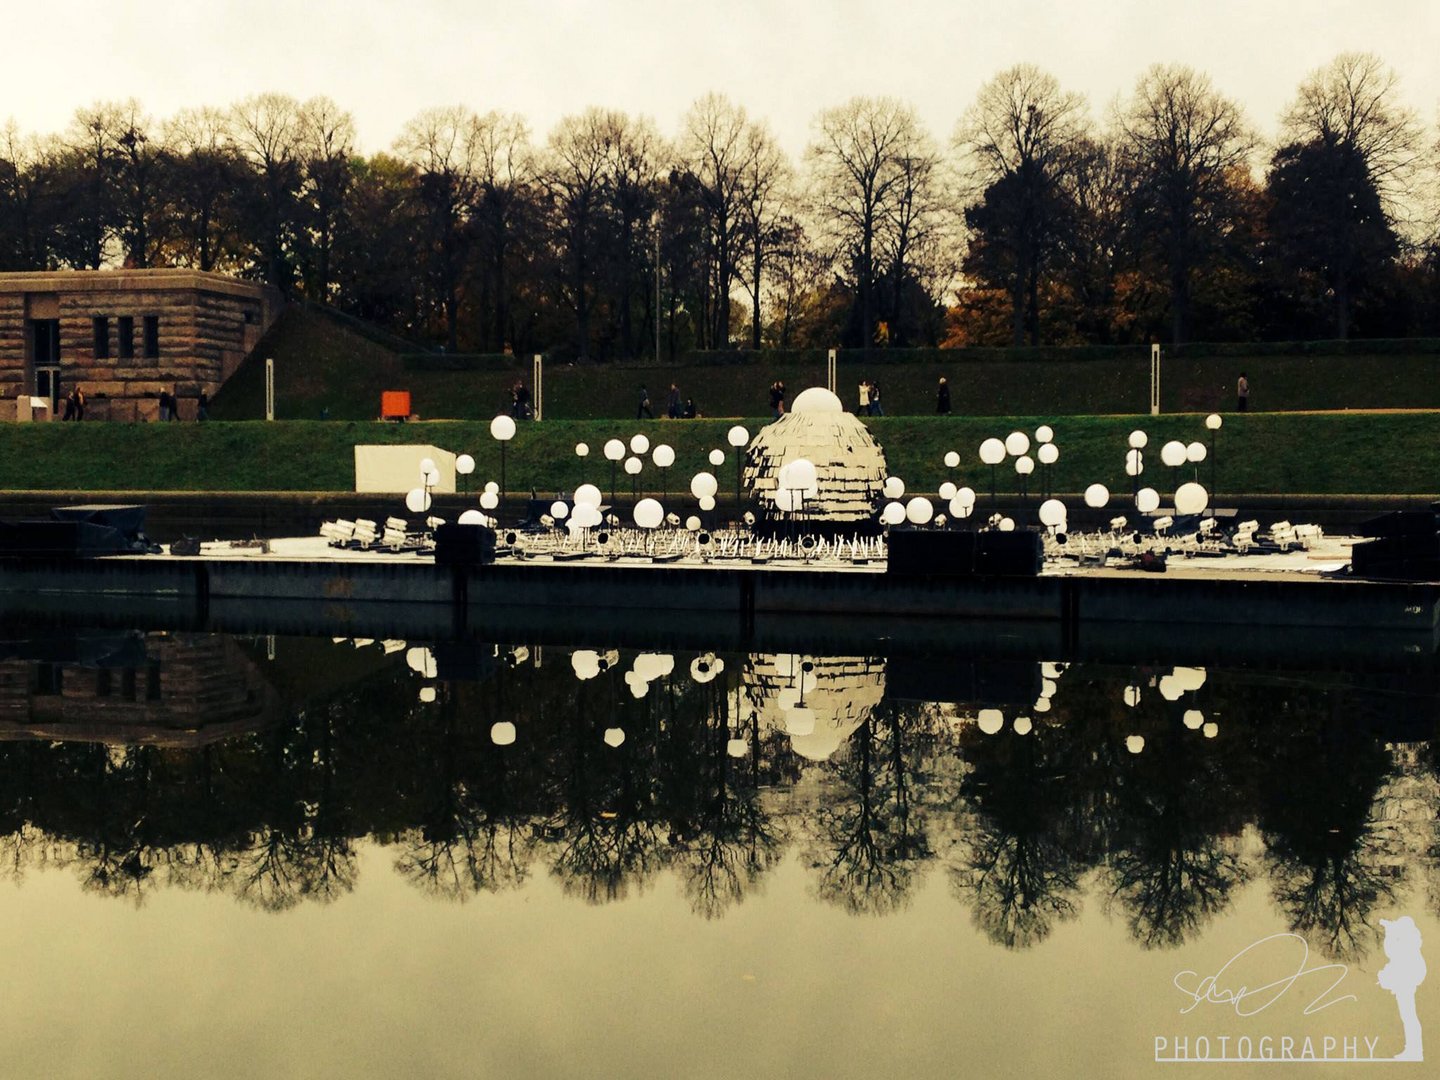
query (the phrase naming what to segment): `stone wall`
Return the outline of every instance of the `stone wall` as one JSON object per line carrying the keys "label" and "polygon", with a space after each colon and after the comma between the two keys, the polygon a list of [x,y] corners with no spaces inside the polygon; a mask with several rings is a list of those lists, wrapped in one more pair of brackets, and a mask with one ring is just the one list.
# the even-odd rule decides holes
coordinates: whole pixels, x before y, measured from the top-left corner
{"label": "stone wall", "polygon": [[[193,419],[200,392],[212,395],[233,374],[279,314],[281,301],[274,289],[217,274],[161,269],[0,274],[0,394],[6,403],[0,419],[15,418],[14,398],[23,390],[34,393],[36,348],[33,319],[58,319],[62,394],[78,384],[87,395],[86,419],[138,421],[158,419],[158,394],[166,389],[179,397],[181,418]],[[146,356],[146,317],[158,320],[156,355]],[[105,318],[105,349],[97,349],[95,318]],[[130,349],[122,341],[122,317],[131,319]]]}

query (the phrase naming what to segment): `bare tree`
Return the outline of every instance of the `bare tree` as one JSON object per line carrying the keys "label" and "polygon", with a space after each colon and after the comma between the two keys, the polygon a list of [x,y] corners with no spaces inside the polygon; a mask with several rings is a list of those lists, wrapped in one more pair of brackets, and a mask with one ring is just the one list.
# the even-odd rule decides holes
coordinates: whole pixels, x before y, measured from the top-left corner
{"label": "bare tree", "polygon": [[470,224],[479,184],[478,174],[481,162],[482,126],[474,112],[459,106],[425,110],[407,123],[395,145],[396,153],[417,170],[418,178],[417,194],[425,224],[424,248],[432,293],[441,307],[450,351],[457,350],[460,291],[474,245],[474,234]]}
{"label": "bare tree", "polygon": [[684,167],[694,179],[706,225],[707,286],[701,330],[701,347],[724,347],[729,344],[730,292],[738,273],[745,216],[743,207],[746,172],[758,144],[751,134],[746,111],[723,95],[709,94],[697,101],[685,116],[679,150]]}
{"label": "bare tree", "polygon": [[351,183],[351,158],[354,153],[355,129],[351,113],[340,109],[329,97],[317,96],[306,101],[300,108],[298,119],[298,153],[302,168],[305,229],[302,247],[307,255],[305,281],[307,293],[316,300],[327,301],[331,293],[333,275],[331,265],[333,243]]}
{"label": "bare tree", "polygon": [[219,109],[205,107],[180,111],[163,126],[163,141],[170,153],[169,205],[174,224],[170,257],[173,261],[205,271],[236,268],[240,257],[240,239],[236,230],[236,193],[243,185],[245,166],[234,140],[229,115]]}
{"label": "bare tree", "polygon": [[924,154],[925,136],[913,108],[895,99],[856,97],[843,105],[823,111],[816,120],[816,137],[807,150],[811,194],[816,217],[828,232],[834,254],[852,273],[856,297],[854,343],[864,346],[875,340],[879,287],[883,273],[885,231],[891,227],[896,200],[906,184],[906,172],[901,162]]}
{"label": "bare tree", "polygon": [[1398,212],[1396,201],[1406,194],[1422,149],[1422,130],[1417,115],[1399,101],[1398,78],[1375,54],[1352,52],[1339,55],[1328,64],[1311,72],[1300,86],[1297,98],[1283,117],[1283,133],[1287,142],[1305,142],[1316,140],[1329,147],[1344,146],[1356,152],[1364,162],[1371,181],[1386,200],[1389,212]]}
{"label": "bare tree", "polygon": [[743,280],[751,300],[751,349],[760,350],[762,342],[762,323],[761,300],[766,268],[783,239],[785,215],[792,172],[790,164],[766,123],[762,121],[749,124],[746,130],[746,144],[740,189],[744,239],[747,247],[747,265]]}
{"label": "bare tree", "polygon": [[300,146],[301,128],[299,103],[287,95],[267,93],[244,99],[232,108],[233,133],[237,145],[255,173],[257,185],[249,210],[251,226],[259,236],[260,264],[266,280],[286,294],[291,288],[296,196],[301,182]]}
{"label": "bare tree", "polygon": [[1133,225],[1138,238],[1154,250],[1168,280],[1172,339],[1177,344],[1185,340],[1193,274],[1224,233],[1233,214],[1230,172],[1246,166],[1255,141],[1238,105],[1215,90],[1209,78],[1185,66],[1154,65],[1143,74],[1129,103],[1116,110],[1115,124],[1132,178]]}
{"label": "bare tree", "polygon": [[953,142],[962,155],[962,173],[970,189],[968,221],[980,235],[971,268],[988,277],[1003,277],[1011,302],[1012,344],[1022,345],[1028,327],[1031,345],[1038,344],[1040,278],[1058,262],[1063,247],[1066,189],[1090,126],[1083,96],[1062,91],[1056,78],[1027,63],[1003,71],[985,85],[957,128]]}

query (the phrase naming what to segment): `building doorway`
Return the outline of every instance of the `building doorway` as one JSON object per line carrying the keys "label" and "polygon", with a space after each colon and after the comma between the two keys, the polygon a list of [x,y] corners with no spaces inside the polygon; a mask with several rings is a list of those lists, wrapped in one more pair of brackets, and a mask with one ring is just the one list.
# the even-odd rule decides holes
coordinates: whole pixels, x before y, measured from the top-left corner
{"label": "building doorway", "polygon": [[63,395],[60,370],[60,328],[58,319],[29,319],[28,324],[32,363],[34,374],[34,395],[50,400],[52,416],[58,416]]}

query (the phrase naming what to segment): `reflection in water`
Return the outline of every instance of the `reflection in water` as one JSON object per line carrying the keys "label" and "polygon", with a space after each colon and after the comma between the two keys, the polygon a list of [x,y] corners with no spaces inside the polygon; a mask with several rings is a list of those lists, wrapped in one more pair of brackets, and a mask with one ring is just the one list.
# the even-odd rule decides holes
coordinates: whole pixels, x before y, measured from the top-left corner
{"label": "reflection in water", "polygon": [[162,887],[224,893],[269,912],[340,899],[357,887],[359,841],[386,844],[398,874],[426,895],[450,902],[523,887],[536,872],[553,876],[567,894],[594,905],[625,900],[669,879],[697,915],[717,919],[758,889],[787,854],[804,862],[817,901],[859,916],[901,911],[935,874],[989,939],[1007,949],[1033,948],[1090,902],[1115,915],[1144,948],[1174,948],[1226,912],[1245,883],[1261,879],[1287,923],[1332,957],[1361,957],[1376,944],[1369,928],[1418,872],[1436,895],[1437,849],[1432,697],[1407,702],[1401,730],[1378,729],[1392,706],[1359,680],[1281,677],[1245,672],[1012,664],[988,672],[946,656],[929,662],[787,654],[700,655],[478,646],[427,648],[285,639],[274,648],[213,635],[129,635],[8,643],[0,669],[0,873],[19,880],[33,869],[68,867],[85,889],[139,903]]}

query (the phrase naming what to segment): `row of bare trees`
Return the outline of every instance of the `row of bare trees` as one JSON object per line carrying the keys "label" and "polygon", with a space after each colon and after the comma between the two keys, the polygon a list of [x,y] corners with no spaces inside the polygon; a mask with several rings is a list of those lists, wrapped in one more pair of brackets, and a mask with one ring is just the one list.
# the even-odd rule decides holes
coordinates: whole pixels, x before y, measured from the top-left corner
{"label": "row of bare trees", "polygon": [[596,360],[674,354],[697,348],[1109,342],[1219,338],[1393,336],[1440,330],[1440,295],[1429,183],[1436,175],[1424,125],[1400,100],[1395,75],[1370,54],[1344,54],[1304,80],[1273,144],[1264,144],[1237,104],[1191,68],[1155,65],[1101,123],[1048,73],[1023,64],[995,75],[960,118],[947,153],[906,104],[890,98],[856,98],[819,114],[802,162],[792,162],[765,122],[719,94],[695,102],[670,140],[648,119],[598,107],[563,119],[538,143],[520,116],[455,107],[430,109],[410,120],[388,153],[361,154],[350,115],[328,99],[259,95],[226,109],[196,108],[159,123],[133,101],[81,109],[67,132],[45,138],[0,132],[0,269],[177,265],[242,274],[455,351],[552,351]]}

